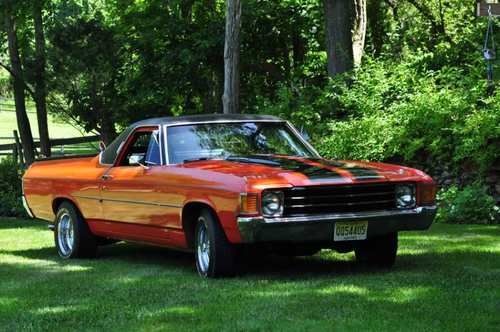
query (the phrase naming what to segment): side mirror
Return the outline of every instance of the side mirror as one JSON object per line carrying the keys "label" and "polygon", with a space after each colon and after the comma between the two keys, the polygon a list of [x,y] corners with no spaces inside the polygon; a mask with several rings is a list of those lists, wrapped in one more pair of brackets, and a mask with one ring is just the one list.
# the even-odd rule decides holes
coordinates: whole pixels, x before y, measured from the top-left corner
{"label": "side mirror", "polygon": [[138,154],[134,154],[130,155],[128,162],[130,166],[137,166],[141,165],[144,158],[145,157],[144,154],[136,153]]}
{"label": "side mirror", "polygon": [[103,152],[106,148],[106,144],[102,141],[100,141],[99,144],[99,148],[100,152]]}

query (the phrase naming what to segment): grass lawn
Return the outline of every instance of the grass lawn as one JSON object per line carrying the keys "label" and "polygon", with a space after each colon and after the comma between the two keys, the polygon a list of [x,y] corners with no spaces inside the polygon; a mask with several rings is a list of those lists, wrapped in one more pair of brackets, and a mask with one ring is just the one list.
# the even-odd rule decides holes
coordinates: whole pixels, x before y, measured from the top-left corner
{"label": "grass lawn", "polygon": [[218,280],[202,280],[196,274],[192,256],[164,249],[122,243],[103,248],[97,260],[60,261],[53,246],[53,236],[43,223],[25,220],[0,220],[0,329],[5,331],[28,330],[188,330],[266,331],[270,330],[299,331],[333,330],[374,331],[500,331],[500,226],[434,225],[429,232],[405,233],[400,237],[400,250],[396,265],[391,272],[365,269],[354,264],[352,254],[341,255],[326,251],[313,257],[292,259],[273,257],[249,264],[244,275],[234,279]]}
{"label": "grass lawn", "polygon": [[[68,138],[85,136],[93,134],[84,134],[76,128],[68,123],[64,123],[50,115],[49,114],[48,123],[50,138]],[[14,139],[1,139],[4,137],[13,137],[13,130],[17,129],[17,125],[15,112],[8,110],[0,110],[0,138],[0,144],[6,144],[13,143]],[[97,151],[98,145],[97,143],[84,143],[84,144],[68,146],[64,146],[64,153],[68,154],[91,153]],[[39,136],[36,113],[32,110],[28,112],[28,115],[34,137],[37,141]],[[54,147],[52,150],[54,154],[60,154],[63,152],[60,147]]]}
{"label": "grass lawn", "polygon": [[[52,138],[60,138],[79,137],[83,134],[77,129],[69,124],[63,123],[52,116],[49,116],[48,122],[49,128],[49,133]],[[0,137],[13,137],[13,130],[17,129],[17,125],[15,112],[9,111],[0,111]],[[33,134],[35,138],[39,138],[36,113],[33,110],[28,113]],[[5,144],[10,143],[10,141],[2,140],[0,144]]]}

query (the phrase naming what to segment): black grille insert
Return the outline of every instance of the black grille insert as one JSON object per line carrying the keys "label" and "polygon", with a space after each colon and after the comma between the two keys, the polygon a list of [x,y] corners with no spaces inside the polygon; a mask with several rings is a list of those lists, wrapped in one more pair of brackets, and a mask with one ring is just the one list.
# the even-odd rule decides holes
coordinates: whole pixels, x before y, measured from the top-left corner
{"label": "black grille insert", "polygon": [[295,216],[311,214],[338,213],[361,212],[387,210],[396,209],[395,194],[395,184],[370,184],[348,185],[322,186],[296,187],[284,190],[284,216]]}

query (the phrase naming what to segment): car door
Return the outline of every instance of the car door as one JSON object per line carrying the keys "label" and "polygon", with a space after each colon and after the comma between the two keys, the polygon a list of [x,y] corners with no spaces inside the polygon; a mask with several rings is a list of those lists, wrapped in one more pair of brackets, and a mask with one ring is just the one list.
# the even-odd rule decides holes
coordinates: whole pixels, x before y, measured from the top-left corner
{"label": "car door", "polygon": [[101,187],[102,206],[105,219],[109,224],[113,234],[125,239],[155,242],[168,240],[169,224],[175,223],[179,215],[179,207],[168,204],[165,200],[165,192],[161,190],[164,173],[161,151],[162,146],[158,127],[144,127],[137,129],[132,133],[123,146],[114,165],[104,174]]}

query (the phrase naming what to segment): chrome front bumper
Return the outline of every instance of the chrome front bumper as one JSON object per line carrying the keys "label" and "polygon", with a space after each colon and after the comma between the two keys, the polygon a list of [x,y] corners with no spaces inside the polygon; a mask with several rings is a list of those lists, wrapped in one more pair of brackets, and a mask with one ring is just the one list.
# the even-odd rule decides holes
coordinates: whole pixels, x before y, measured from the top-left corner
{"label": "chrome front bumper", "polygon": [[314,242],[324,242],[333,241],[334,226],[336,222],[357,221],[368,221],[368,238],[393,232],[412,230],[425,230],[429,228],[433,221],[437,211],[436,206],[429,206],[406,210],[398,210],[371,212],[313,215],[309,216],[267,218],[261,216],[253,217],[238,217],[237,222],[241,237],[242,243],[271,242],[289,242],[293,243]]}

